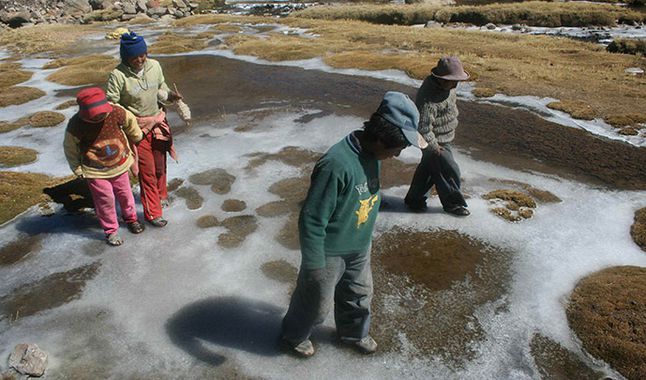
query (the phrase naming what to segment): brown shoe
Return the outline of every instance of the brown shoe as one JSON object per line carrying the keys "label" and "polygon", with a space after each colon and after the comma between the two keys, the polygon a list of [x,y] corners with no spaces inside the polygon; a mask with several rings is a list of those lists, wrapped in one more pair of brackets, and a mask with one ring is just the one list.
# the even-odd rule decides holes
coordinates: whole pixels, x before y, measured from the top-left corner
{"label": "brown shoe", "polygon": [[138,221],[134,221],[136,222],[127,223],[127,227],[130,232],[134,234],[138,234],[143,232],[145,230],[145,226],[141,223]]}

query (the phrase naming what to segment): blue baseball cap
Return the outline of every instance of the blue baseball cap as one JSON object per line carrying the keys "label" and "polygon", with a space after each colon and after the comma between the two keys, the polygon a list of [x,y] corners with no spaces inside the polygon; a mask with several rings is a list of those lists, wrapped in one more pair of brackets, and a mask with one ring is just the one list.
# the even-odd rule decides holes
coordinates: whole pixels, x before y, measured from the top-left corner
{"label": "blue baseball cap", "polygon": [[392,124],[400,128],[406,139],[410,144],[421,149],[428,147],[428,143],[418,131],[418,127],[420,116],[417,108],[414,102],[406,95],[400,92],[388,91],[384,96],[380,105],[375,113],[379,115]]}

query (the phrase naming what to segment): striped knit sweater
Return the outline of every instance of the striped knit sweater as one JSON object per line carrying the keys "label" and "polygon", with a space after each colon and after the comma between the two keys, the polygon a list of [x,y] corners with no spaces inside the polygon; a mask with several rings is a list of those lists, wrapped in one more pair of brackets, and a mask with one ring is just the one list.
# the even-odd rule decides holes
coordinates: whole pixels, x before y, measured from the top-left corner
{"label": "striped knit sweater", "polygon": [[441,88],[437,83],[432,76],[428,76],[419,89],[416,96],[416,104],[420,113],[420,119],[418,130],[429,144],[429,149],[437,151],[440,145],[453,141],[458,123],[458,111],[456,101],[456,91],[453,89],[448,91]]}

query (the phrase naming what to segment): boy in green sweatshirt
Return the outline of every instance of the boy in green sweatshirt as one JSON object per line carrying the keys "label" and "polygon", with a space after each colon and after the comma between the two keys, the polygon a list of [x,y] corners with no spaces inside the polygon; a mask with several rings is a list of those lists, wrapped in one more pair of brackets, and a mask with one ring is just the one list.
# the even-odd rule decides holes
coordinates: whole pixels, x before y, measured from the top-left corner
{"label": "boy in green sweatshirt", "polygon": [[380,161],[398,156],[403,149],[410,145],[425,149],[427,143],[417,131],[419,114],[415,104],[405,94],[390,91],[386,93],[378,109],[364,125],[363,130],[356,130],[332,147],[316,164],[311,177],[311,184],[299,217],[299,232],[302,260],[296,288],[292,296],[288,311],[283,320],[282,339],[297,354],[304,357],[313,356],[315,349],[309,338],[314,326],[324,321],[333,299],[337,334],[340,340],[353,346],[364,353],[374,353],[378,344],[369,336],[370,314],[370,304],[373,294],[370,261],[370,250],[371,238],[380,203],[379,182]]}

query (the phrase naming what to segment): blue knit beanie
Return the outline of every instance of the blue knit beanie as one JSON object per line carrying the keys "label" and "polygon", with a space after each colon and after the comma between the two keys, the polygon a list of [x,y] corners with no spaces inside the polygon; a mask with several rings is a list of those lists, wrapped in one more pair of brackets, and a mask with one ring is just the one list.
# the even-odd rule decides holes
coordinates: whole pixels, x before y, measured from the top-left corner
{"label": "blue knit beanie", "polygon": [[127,62],[128,58],[138,56],[147,53],[147,46],[143,37],[138,35],[134,32],[122,34],[120,42],[120,54],[122,62]]}

